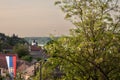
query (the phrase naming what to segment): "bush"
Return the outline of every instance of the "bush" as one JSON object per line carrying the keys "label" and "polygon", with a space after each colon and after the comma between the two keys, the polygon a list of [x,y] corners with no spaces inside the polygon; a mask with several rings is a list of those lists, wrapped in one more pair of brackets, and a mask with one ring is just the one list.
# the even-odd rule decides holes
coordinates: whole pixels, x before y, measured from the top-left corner
{"label": "bush", "polygon": [[27,56],[22,56],[24,57],[20,58],[26,61],[31,62],[32,61],[32,57],[29,55],[25,55]]}

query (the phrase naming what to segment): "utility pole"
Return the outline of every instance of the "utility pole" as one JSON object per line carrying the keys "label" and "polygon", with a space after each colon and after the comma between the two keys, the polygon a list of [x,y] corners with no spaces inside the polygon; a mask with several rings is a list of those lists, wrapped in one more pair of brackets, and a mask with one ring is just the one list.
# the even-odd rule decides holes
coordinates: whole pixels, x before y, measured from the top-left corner
{"label": "utility pole", "polygon": [[43,60],[41,60],[39,64],[40,64],[40,80],[42,80],[42,68],[43,64],[48,60],[45,59]]}
{"label": "utility pole", "polygon": [[40,80],[42,80],[42,62],[40,62]]}

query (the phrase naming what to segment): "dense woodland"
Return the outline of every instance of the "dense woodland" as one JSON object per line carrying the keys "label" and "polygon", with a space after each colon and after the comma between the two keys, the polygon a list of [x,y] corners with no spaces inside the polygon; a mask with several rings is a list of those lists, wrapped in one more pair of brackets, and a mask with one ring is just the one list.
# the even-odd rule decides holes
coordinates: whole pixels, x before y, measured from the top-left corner
{"label": "dense woodland", "polygon": [[0,51],[4,50],[2,49],[6,49],[12,47],[13,47],[18,44],[24,44],[28,42],[23,39],[24,38],[19,38],[17,35],[13,34],[12,36],[8,36],[3,33],[0,33]]}
{"label": "dense woodland", "polygon": [[[29,55],[29,51],[27,43],[28,45],[28,43],[24,38],[20,38],[14,34],[11,36],[12,37],[6,35],[2,33],[0,33],[0,52],[4,54],[5,53],[12,53],[17,54],[19,58],[25,60],[26,61],[30,61],[28,62],[32,61],[32,56]],[[11,51],[9,51],[10,48]]]}

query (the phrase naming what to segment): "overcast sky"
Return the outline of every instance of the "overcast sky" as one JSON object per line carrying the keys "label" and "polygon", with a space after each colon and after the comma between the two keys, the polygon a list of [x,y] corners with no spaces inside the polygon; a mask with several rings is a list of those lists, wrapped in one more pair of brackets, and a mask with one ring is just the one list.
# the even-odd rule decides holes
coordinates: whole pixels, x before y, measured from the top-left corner
{"label": "overcast sky", "polygon": [[12,35],[14,33],[21,37],[26,37],[30,36],[34,37],[45,36],[49,36],[51,34],[58,35],[65,34],[65,35],[69,34],[69,29],[74,27],[73,26],[69,21],[64,20],[64,16],[62,11],[58,7],[54,5],[54,0],[0,0],[0,32],[4,33],[8,35]]}

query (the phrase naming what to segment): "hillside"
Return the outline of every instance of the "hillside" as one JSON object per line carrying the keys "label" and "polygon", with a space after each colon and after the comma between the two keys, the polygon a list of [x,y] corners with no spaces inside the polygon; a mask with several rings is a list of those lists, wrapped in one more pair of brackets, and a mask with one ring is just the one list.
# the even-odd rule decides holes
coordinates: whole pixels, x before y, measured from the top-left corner
{"label": "hillside", "polygon": [[[35,40],[39,43],[37,44],[42,44],[43,45],[52,40],[51,39],[50,37],[26,37],[24,38],[30,45],[34,39]],[[60,37],[56,37],[54,38],[58,38]]]}
{"label": "hillside", "polygon": [[3,33],[0,33],[0,51],[1,51],[5,48],[12,47],[19,43],[22,44],[27,43],[27,41],[25,41],[25,39],[19,37],[14,34],[12,36],[8,36]]}

